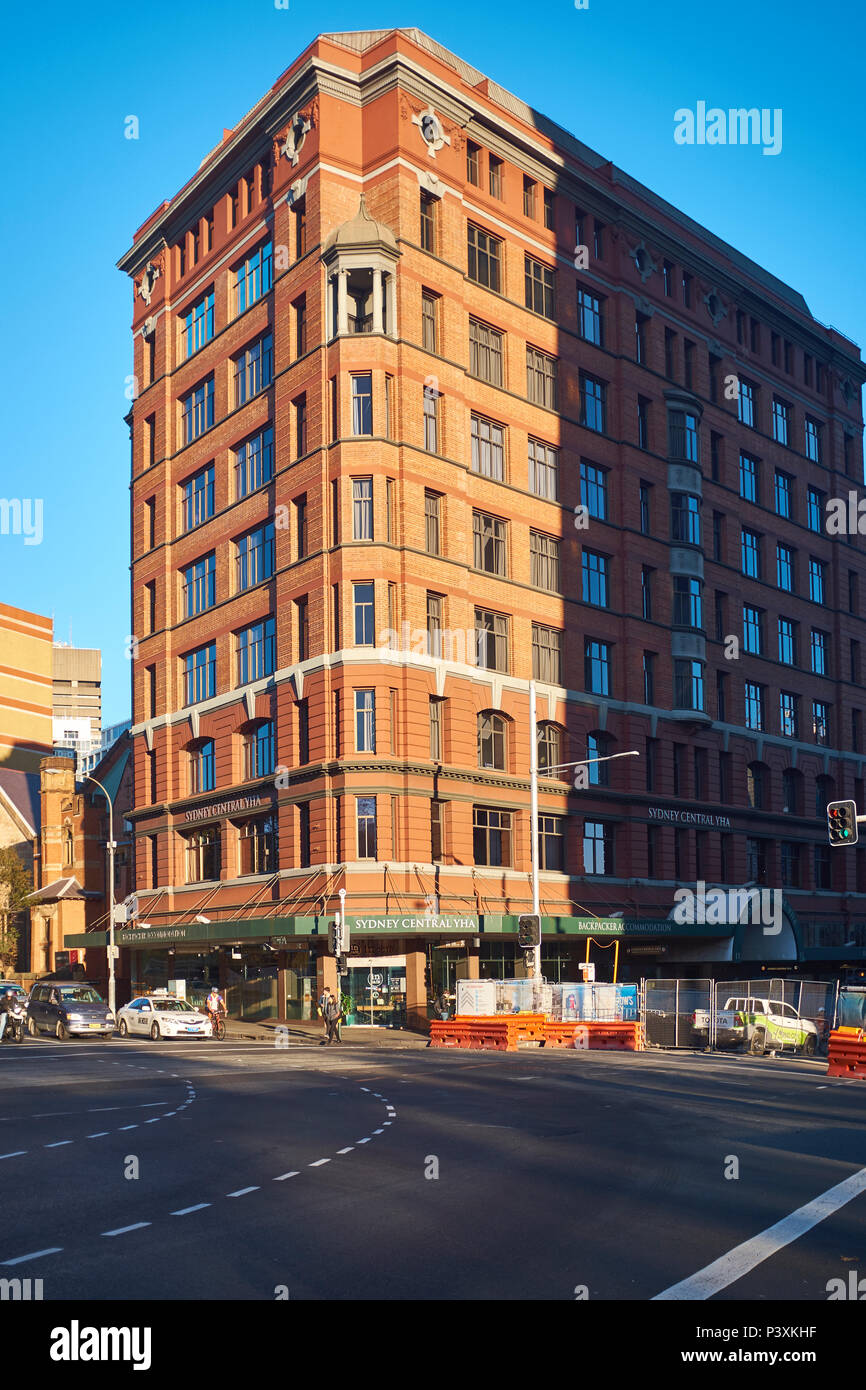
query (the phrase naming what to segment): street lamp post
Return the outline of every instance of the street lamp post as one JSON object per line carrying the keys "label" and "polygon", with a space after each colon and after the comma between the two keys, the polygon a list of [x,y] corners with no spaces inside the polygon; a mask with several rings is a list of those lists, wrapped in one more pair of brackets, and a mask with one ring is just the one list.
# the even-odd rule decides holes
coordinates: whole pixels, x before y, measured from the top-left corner
{"label": "street lamp post", "polygon": [[108,961],[108,1003],[110,1012],[114,1015],[116,1011],[115,954],[114,932],[115,900],[115,852],[116,846],[113,829],[113,800],[101,782],[90,774],[84,774],[84,779],[93,781],[102,791],[108,803],[109,813],[109,839],[108,843],[109,859],[109,895],[110,899]]}
{"label": "street lamp post", "polygon": [[[530,680],[530,713],[531,737],[530,760],[531,784],[531,859],[532,913],[540,920],[539,849],[538,837],[539,827],[538,794],[537,722],[536,713],[536,682]],[[556,765],[545,770],[549,772],[559,772],[568,768],[604,762],[626,757],[640,756],[638,749]],[[541,980],[541,945],[540,940],[534,949],[534,977]]]}

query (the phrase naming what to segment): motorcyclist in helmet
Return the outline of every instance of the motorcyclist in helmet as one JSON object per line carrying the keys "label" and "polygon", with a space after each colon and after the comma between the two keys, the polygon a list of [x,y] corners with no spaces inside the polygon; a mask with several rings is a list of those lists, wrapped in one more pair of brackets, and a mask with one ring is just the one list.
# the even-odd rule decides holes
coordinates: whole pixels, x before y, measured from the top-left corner
{"label": "motorcyclist in helmet", "polygon": [[7,987],[0,996],[0,1040],[1,1042],[16,998],[14,990]]}

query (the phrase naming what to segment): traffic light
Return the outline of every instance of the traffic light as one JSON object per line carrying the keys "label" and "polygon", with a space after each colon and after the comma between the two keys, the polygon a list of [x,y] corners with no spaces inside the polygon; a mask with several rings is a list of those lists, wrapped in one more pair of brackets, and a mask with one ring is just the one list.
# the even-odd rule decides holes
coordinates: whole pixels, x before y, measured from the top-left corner
{"label": "traffic light", "polygon": [[337,955],[336,962],[337,968],[337,972],[340,977],[344,977],[348,976],[349,970],[347,957],[344,955]]}
{"label": "traffic light", "polygon": [[533,948],[540,944],[541,938],[541,924],[539,916],[532,914],[518,916],[517,944],[522,949]]}
{"label": "traffic light", "polygon": [[858,839],[857,812],[856,803],[852,800],[830,802],[827,806],[827,815],[829,842],[832,847],[849,846],[856,844]]}
{"label": "traffic light", "polygon": [[342,940],[342,929],[341,924],[337,919],[329,924],[328,932],[329,950],[332,955],[337,956],[341,954],[343,941]]}
{"label": "traffic light", "polygon": [[531,976],[534,971],[535,965],[535,952],[533,948],[524,949],[524,966]]}

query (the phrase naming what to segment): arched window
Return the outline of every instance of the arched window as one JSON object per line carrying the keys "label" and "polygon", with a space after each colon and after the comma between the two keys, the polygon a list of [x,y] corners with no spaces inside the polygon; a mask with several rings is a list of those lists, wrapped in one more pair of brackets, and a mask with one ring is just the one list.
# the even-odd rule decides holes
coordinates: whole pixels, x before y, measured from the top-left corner
{"label": "arched window", "polygon": [[506,766],[506,742],[505,721],[503,717],[491,712],[483,712],[478,717],[478,765],[482,768],[505,771]]}
{"label": "arched window", "polygon": [[803,776],[797,769],[788,768],[783,771],[782,778],[783,800],[783,812],[794,815],[803,815]]}
{"label": "arched window", "polygon": [[[612,740],[610,736],[600,731],[591,731],[587,737],[587,751],[586,756],[588,760],[601,758],[608,756],[611,750]],[[589,784],[607,787],[610,783],[610,764],[589,761],[586,768]]]}
{"label": "arched window", "polygon": [[769,785],[768,772],[766,765],[760,762],[751,762],[747,768],[747,797],[749,806],[754,809],[767,809],[767,801]]}
{"label": "arched window", "polygon": [[275,745],[273,721],[263,720],[247,731],[244,737],[244,780],[251,780],[272,774],[275,766]]}
{"label": "arched window", "polygon": [[565,773],[550,770],[561,766],[563,762],[563,732],[559,726],[550,722],[542,722],[537,725],[537,759],[539,775],[547,777],[562,777]]}

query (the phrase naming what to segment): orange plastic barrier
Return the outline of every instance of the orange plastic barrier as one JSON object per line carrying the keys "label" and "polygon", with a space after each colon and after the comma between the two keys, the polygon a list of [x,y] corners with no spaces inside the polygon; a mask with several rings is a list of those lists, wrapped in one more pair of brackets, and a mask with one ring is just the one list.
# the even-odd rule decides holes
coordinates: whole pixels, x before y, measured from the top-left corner
{"label": "orange plastic barrier", "polygon": [[580,1022],[570,1021],[560,1022],[548,1021],[545,1026],[545,1040],[547,1046],[595,1050],[620,1050],[635,1051],[644,1048],[640,1022],[610,1022],[590,1021]]}
{"label": "orange plastic barrier", "polygon": [[860,1076],[866,1078],[866,1038],[862,1029],[842,1027],[829,1033],[827,1076]]}
{"label": "orange plastic barrier", "polygon": [[430,1045],[434,1047],[444,1047],[514,1051],[521,1042],[544,1042],[545,1019],[543,1015],[521,1014],[488,1016],[459,1016],[446,1021],[437,1020],[430,1023]]}

